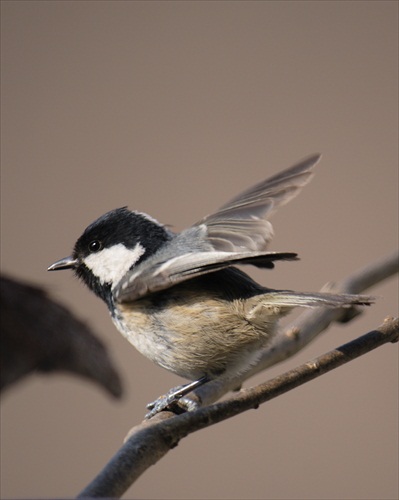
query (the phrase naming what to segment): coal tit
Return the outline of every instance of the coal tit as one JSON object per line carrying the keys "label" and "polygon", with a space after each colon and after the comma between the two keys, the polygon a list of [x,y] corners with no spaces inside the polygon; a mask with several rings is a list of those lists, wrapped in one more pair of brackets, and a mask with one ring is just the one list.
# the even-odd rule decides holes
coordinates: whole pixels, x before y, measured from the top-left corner
{"label": "coal tit", "polygon": [[258,360],[261,349],[269,342],[276,330],[278,319],[295,307],[313,307],[318,306],[339,307],[370,303],[370,298],[361,296],[295,292],[288,290],[272,290],[260,285],[234,266],[248,264],[262,268],[273,268],[275,260],[297,260],[297,254],[289,252],[267,252],[266,248],[273,235],[273,230],[268,218],[280,206],[291,200],[312,177],[312,171],[321,156],[312,155],[290,168],[250,188],[192,226],[177,234],[144,213],[121,208],[110,211],[87,227],[76,243],[72,255],[52,264],[47,270],[71,269],[97,295],[107,304],[113,321],[117,328],[137,350],[162,367],[193,382],[171,390],[167,395],[148,405],[151,410],[147,417],[167,408],[176,407],[182,397],[195,388],[217,377],[228,378],[246,370]]}

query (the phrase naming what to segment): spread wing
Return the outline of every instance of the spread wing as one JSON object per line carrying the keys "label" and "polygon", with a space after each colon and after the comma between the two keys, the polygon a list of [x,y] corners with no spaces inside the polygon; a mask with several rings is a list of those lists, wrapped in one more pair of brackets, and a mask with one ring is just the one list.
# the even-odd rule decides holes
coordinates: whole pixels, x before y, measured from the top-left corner
{"label": "spread wing", "polygon": [[231,200],[216,212],[204,218],[186,230],[175,236],[156,253],[129,271],[113,290],[116,300],[120,302],[130,302],[151,293],[169,288],[174,285],[195,277],[239,264],[249,264],[259,267],[272,268],[275,260],[294,260],[298,257],[293,253],[267,252],[266,248],[273,235],[272,225],[267,219],[278,207],[285,204],[298,194],[301,188],[309,182],[313,175],[312,169],[320,159],[320,155],[313,155],[290,168],[252,187]]}
{"label": "spread wing", "polygon": [[267,220],[278,207],[287,203],[298,194],[301,189],[313,178],[313,169],[322,155],[315,154],[306,158],[297,164],[254,186],[231,200],[216,212],[199,221],[196,225],[206,224],[207,230],[207,239],[212,245],[214,249],[228,251],[242,251],[243,248],[254,251],[264,250],[274,235],[271,223]]}
{"label": "spread wing", "polygon": [[260,267],[273,268],[273,262],[277,260],[297,260],[297,254],[293,253],[263,252],[247,252],[237,253],[214,251],[188,253],[157,262],[151,262],[149,266],[141,265],[131,271],[121,280],[113,291],[116,302],[131,302],[149,294],[169,288],[186,280],[233,266],[241,264],[251,264]]}

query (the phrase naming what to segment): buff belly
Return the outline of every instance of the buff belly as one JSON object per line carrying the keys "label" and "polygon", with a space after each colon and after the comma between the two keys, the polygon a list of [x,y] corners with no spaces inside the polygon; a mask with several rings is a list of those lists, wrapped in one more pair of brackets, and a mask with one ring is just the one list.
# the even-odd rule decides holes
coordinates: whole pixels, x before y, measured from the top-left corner
{"label": "buff belly", "polygon": [[[274,330],[275,321],[262,322],[249,320],[248,311],[254,309],[248,301],[215,299],[209,298],[209,294],[200,295],[197,290],[192,293],[186,290],[183,295],[170,292],[162,294],[162,299],[143,299],[132,303],[118,304],[118,313],[113,319],[118,329],[139,352],[159,365],[185,378],[194,380],[206,375],[211,378],[224,374],[241,372],[257,359],[260,348],[268,342]],[[255,303],[260,303],[258,297]]]}

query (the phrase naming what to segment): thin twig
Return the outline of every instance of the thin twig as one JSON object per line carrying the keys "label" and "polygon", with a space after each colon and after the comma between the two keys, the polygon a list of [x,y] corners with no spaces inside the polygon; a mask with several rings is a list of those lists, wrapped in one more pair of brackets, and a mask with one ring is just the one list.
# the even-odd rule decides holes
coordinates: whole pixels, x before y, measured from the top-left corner
{"label": "thin twig", "polygon": [[191,412],[169,418],[165,415],[160,414],[151,420],[147,421],[132,429],[130,436],[123,446],[93,481],[80,493],[79,498],[88,497],[120,497],[147,468],[159,460],[184,437],[191,433],[232,417],[252,408],[256,408],[261,404],[320,376],[388,342],[397,342],[399,338],[399,319],[387,318],[380,327],[346,344],[265,383],[253,388],[242,390],[228,400]]}

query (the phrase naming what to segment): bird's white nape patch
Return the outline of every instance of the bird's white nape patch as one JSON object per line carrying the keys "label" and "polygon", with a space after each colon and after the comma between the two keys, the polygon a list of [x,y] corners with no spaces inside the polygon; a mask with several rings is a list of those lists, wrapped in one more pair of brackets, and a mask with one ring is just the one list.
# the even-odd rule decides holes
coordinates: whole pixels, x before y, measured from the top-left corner
{"label": "bird's white nape patch", "polygon": [[84,259],[84,263],[99,280],[103,284],[108,283],[115,286],[126,273],[139,259],[145,252],[144,247],[138,243],[133,249],[129,249],[121,243],[120,243],[113,246],[89,255]]}
{"label": "bird's white nape patch", "polygon": [[137,211],[132,212],[134,213],[141,216],[146,219],[161,227],[164,227],[158,220],[151,216],[143,212]]}

